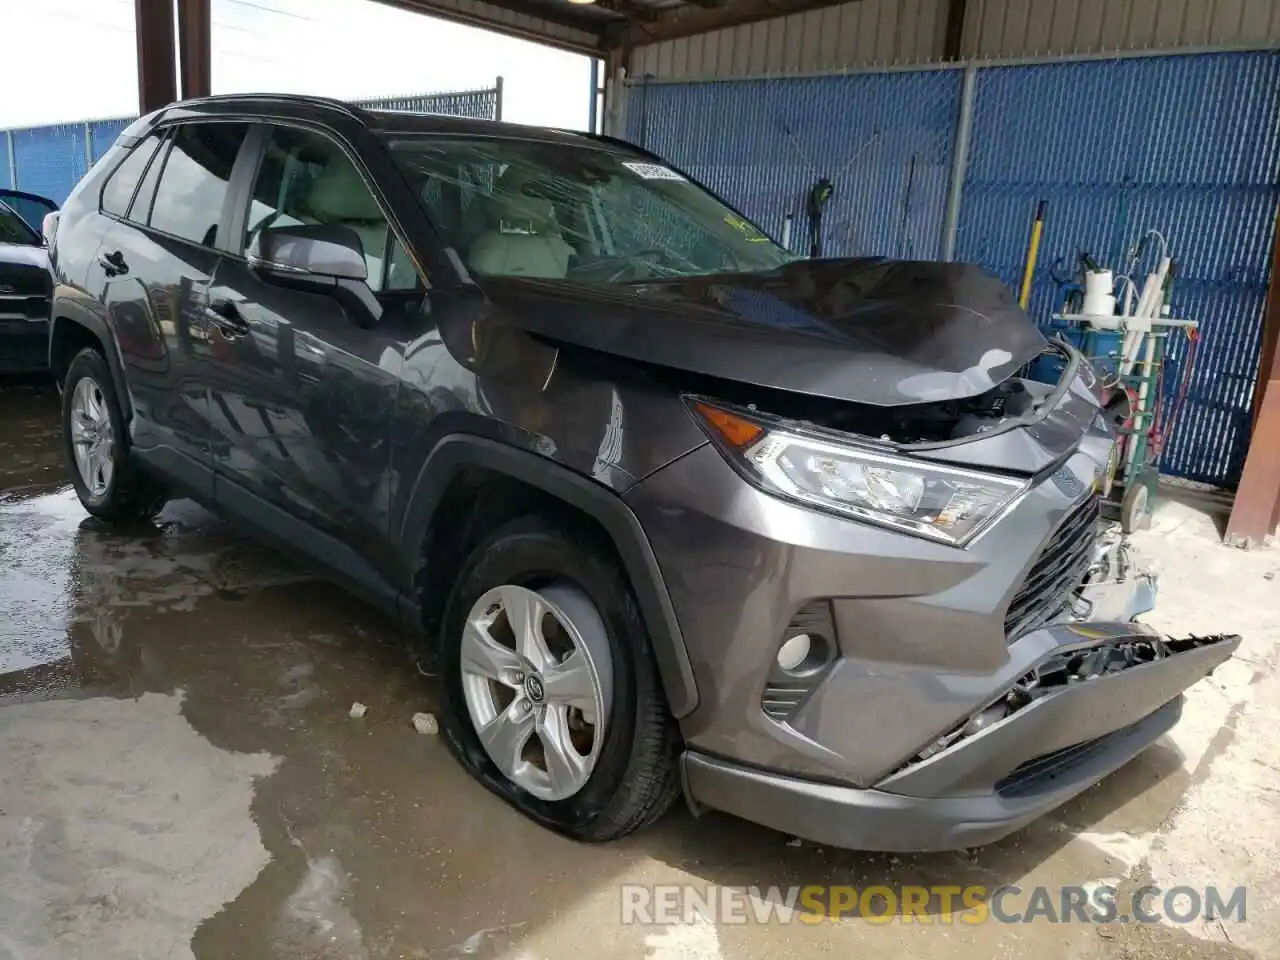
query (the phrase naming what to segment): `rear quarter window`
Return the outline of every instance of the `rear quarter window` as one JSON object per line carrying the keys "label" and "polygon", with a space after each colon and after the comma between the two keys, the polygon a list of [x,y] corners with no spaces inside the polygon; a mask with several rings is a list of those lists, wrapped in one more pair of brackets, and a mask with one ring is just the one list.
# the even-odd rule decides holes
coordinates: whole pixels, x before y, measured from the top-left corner
{"label": "rear quarter window", "polygon": [[121,217],[125,216],[139,182],[160,141],[158,135],[152,134],[137,144],[109,176],[104,186],[101,198],[101,208],[104,212]]}

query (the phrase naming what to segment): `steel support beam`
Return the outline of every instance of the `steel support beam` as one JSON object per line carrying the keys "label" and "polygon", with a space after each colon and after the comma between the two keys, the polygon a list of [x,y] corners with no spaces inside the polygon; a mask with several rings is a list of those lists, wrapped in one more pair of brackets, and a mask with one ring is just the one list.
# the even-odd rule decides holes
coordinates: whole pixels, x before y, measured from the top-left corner
{"label": "steel support beam", "polygon": [[1248,454],[1227,526],[1226,543],[1244,547],[1260,544],[1275,531],[1280,515],[1280,351],[1276,348],[1280,335],[1280,212],[1278,212],[1268,299],[1264,314],[1259,370],[1255,391],[1255,416]]}
{"label": "steel support beam", "polygon": [[963,187],[969,157],[973,114],[976,90],[977,66],[971,62],[966,67],[963,75],[960,106],[957,123],[956,138],[941,241],[941,260],[948,262],[954,261],[963,195]]}
{"label": "steel support beam", "polygon": [[173,0],[135,0],[135,14],[139,108],[140,113],[145,114],[171,103],[176,99]]}
{"label": "steel support beam", "polygon": [[[493,5],[467,0],[375,0],[386,5],[459,23],[480,27],[493,32],[528,40],[556,48],[588,55],[599,55],[604,48],[603,35],[607,26],[598,19],[574,14],[570,4],[543,6],[528,0],[497,0]],[[561,36],[536,27],[536,19],[582,34],[580,39]],[[515,23],[497,16],[501,10],[520,15]],[[518,22],[527,17],[527,23]]]}
{"label": "steel support beam", "polygon": [[962,59],[962,49],[964,25],[967,4],[965,0],[948,0],[944,40],[943,59],[951,61]]}
{"label": "steel support beam", "polygon": [[630,57],[630,49],[619,47],[609,51],[604,60],[604,67],[601,132],[605,135],[620,138],[624,136],[626,125],[627,89],[625,85],[626,65]]}
{"label": "steel support beam", "polygon": [[211,0],[177,0],[178,11],[179,73],[181,99],[187,99],[210,96],[211,92]]}
{"label": "steel support beam", "polygon": [[627,39],[633,46],[692,36],[728,27],[742,25],[838,5],[845,0],[737,0],[724,6],[712,9],[700,8],[647,23],[633,23],[628,30]]}

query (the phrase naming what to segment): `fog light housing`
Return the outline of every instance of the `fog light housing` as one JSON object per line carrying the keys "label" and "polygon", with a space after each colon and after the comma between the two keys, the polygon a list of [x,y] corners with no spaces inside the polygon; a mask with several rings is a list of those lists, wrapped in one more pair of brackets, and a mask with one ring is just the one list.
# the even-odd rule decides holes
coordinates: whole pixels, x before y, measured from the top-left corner
{"label": "fog light housing", "polygon": [[807,604],[793,616],[782,636],[762,695],[761,706],[766,715],[779,722],[785,722],[801,705],[826,675],[836,659],[834,624],[829,601],[821,600]]}

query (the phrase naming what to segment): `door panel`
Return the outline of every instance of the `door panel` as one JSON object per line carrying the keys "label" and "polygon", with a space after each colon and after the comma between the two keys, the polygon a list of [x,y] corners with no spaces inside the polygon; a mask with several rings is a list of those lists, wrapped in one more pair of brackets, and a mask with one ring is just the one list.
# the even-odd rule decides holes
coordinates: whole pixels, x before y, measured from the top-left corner
{"label": "door panel", "polygon": [[387,483],[390,429],[399,380],[378,361],[403,330],[398,323],[381,330],[363,330],[353,324],[338,301],[327,295],[280,288],[258,278],[243,260],[228,257],[210,291],[210,303],[239,322],[211,321],[211,416],[218,435],[214,445],[219,503],[246,516],[268,504],[308,529],[291,535],[300,547],[346,575],[361,592],[380,602],[388,599],[385,572],[392,559],[387,542]]}
{"label": "door panel", "polygon": [[103,298],[122,358],[134,412],[131,435],[134,450],[143,459],[188,489],[192,495],[210,502],[213,496],[208,405],[204,377],[209,361],[207,324],[204,313],[212,280],[220,258],[217,252],[153,233],[121,221],[109,232],[91,269],[106,275]]}
{"label": "door panel", "polygon": [[[106,211],[120,217],[107,235],[91,268],[104,276],[103,298],[121,354],[133,406],[132,443],[139,456],[183,486],[191,494],[210,503],[214,499],[210,413],[207,382],[212,363],[208,292],[222,257],[216,248],[220,231],[225,231],[230,179],[250,125],[233,122],[194,122],[177,125],[165,150],[157,150],[159,136],[149,137],[112,175],[104,194],[119,197]],[[141,204],[135,197],[147,193]]]}
{"label": "door panel", "polygon": [[211,412],[218,431],[214,452],[219,502],[242,515],[260,514],[264,522],[296,524],[293,541],[345,576],[357,590],[394,612],[397,600],[387,581],[396,560],[387,539],[387,486],[390,461],[390,433],[399,382],[394,367],[383,367],[381,358],[407,338],[419,312],[390,309],[415,300],[416,274],[395,269],[409,259],[396,256],[398,244],[359,169],[335,142],[315,131],[275,125],[262,128],[259,168],[239,186],[244,236],[232,239],[232,249],[249,247],[263,229],[302,224],[337,224],[348,228],[369,269],[367,300],[383,311],[383,320],[369,329],[358,326],[351,302],[334,295],[286,287],[257,274],[241,256],[226,256],[210,295],[210,334],[216,368],[211,395]]}

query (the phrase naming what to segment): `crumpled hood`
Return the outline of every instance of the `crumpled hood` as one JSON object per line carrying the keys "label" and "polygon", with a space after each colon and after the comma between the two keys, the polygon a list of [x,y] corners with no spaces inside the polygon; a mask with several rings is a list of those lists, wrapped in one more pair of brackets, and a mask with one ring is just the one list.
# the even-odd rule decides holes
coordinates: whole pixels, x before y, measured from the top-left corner
{"label": "crumpled hood", "polygon": [[971,264],[847,259],[797,261],[769,274],[719,276],[613,285],[498,277],[478,278],[481,288],[507,322],[545,338],[640,361],[745,383],[866,404],[890,406],[977,396],[1007,378],[1044,349],[1047,343],[1001,282]]}

